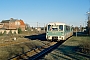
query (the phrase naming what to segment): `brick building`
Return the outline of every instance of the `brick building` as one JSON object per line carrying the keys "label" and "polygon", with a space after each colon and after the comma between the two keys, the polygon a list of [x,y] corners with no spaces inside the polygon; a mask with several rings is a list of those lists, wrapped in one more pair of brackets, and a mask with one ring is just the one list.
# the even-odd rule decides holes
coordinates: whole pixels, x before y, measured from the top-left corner
{"label": "brick building", "polygon": [[17,29],[20,28],[21,28],[22,31],[25,31],[25,22],[24,24],[23,20],[19,19],[21,20],[11,18],[8,20],[2,20],[0,24],[0,32],[4,33],[2,32],[6,31],[8,35],[9,30],[10,32],[11,30],[13,34],[15,31],[18,35],[17,31],[18,33]]}
{"label": "brick building", "polygon": [[0,24],[0,28],[3,28],[3,24],[1,22]]}
{"label": "brick building", "polygon": [[10,20],[2,20],[1,24],[2,23],[3,24],[3,28],[8,29],[14,29],[21,28],[22,31],[26,30],[25,29],[25,22],[24,24],[23,20],[19,19],[21,20],[11,18]]}

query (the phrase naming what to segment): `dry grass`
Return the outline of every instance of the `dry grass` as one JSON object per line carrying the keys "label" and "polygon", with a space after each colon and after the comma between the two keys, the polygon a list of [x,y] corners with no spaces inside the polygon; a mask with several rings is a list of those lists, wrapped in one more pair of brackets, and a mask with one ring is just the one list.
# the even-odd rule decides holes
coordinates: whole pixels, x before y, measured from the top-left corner
{"label": "dry grass", "polygon": [[[41,46],[43,44],[40,42],[35,40],[35,41],[30,40],[26,38],[23,37],[28,35],[30,35],[28,36],[39,33],[36,31],[31,32],[33,31],[25,31],[27,32],[22,32],[22,34],[17,34],[19,35],[15,34],[11,35],[0,36],[0,60],[7,60],[7,59],[22,53],[27,51],[37,46]],[[16,40],[12,40],[14,39],[15,36],[16,38]]]}
{"label": "dry grass", "polygon": [[75,37],[75,36],[71,39],[74,43],[74,41],[77,41],[79,48],[77,50],[80,52],[87,53],[85,54],[90,54],[90,36],[81,36]]}
{"label": "dry grass", "polygon": [[84,53],[89,54],[90,54],[90,36],[86,36],[88,37],[84,37],[80,38],[83,40],[81,41],[80,42],[79,47],[80,49],[78,50]]}
{"label": "dry grass", "polygon": [[[64,42],[61,46],[58,47],[58,48],[49,53],[44,57],[45,60],[90,60],[90,58],[89,57],[90,57],[90,54],[88,52],[90,52],[90,50],[87,51],[87,50],[85,49],[90,48],[90,36],[77,36],[77,37],[76,36],[71,37],[71,38]],[[80,48],[84,48],[85,50],[84,49],[82,54],[82,49],[80,49]],[[78,48],[79,47],[79,48]],[[87,54],[86,54],[87,53]],[[89,56],[89,57],[88,56]]]}
{"label": "dry grass", "polygon": [[15,45],[12,45],[4,47],[0,47],[0,60],[7,60],[7,59],[12,57],[23,53],[28,51],[29,50],[33,48],[36,48],[38,46],[42,46],[44,44],[42,42],[36,41],[38,40],[32,41],[31,40],[28,42]]}
{"label": "dry grass", "polygon": [[[36,31],[25,31],[23,32],[21,33],[23,34],[16,34],[10,35],[0,36],[0,46],[5,46],[13,44],[17,43],[16,44],[21,42],[25,42],[29,40],[26,38],[24,38],[24,36],[28,36],[38,34],[40,32]],[[14,38],[15,36],[16,40],[15,42]]]}

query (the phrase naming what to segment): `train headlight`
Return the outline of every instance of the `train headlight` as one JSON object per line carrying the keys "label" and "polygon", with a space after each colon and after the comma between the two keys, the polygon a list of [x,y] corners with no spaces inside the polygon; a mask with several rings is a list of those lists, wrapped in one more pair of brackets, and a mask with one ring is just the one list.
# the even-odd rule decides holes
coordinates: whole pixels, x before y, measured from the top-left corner
{"label": "train headlight", "polygon": [[50,38],[50,36],[47,36],[47,38]]}
{"label": "train headlight", "polygon": [[63,37],[60,38],[63,40]]}
{"label": "train headlight", "polygon": [[58,37],[61,38],[61,36]]}

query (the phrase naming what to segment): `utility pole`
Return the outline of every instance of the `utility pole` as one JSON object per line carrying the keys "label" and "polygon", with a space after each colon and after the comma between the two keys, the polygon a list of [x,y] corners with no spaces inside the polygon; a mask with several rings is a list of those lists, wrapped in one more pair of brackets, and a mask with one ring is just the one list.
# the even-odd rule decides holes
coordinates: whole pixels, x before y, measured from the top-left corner
{"label": "utility pole", "polygon": [[37,29],[38,27],[38,21],[37,23]]}
{"label": "utility pole", "polygon": [[82,32],[82,26],[80,24],[80,32]]}
{"label": "utility pole", "polygon": [[77,27],[76,29],[76,38],[77,36]]}

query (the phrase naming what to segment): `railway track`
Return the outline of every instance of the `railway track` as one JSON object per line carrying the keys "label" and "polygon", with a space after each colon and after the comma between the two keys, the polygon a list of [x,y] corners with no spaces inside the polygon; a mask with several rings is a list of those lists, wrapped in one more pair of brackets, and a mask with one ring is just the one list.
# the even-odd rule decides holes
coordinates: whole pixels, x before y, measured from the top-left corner
{"label": "railway track", "polygon": [[40,58],[46,54],[51,51],[55,48],[63,43],[65,41],[62,41],[58,42],[52,42],[46,43],[48,44],[42,43],[45,45],[41,46],[37,46],[37,47],[30,50],[19,55],[17,55],[13,57],[8,59],[9,60],[36,60]]}

